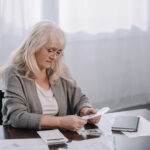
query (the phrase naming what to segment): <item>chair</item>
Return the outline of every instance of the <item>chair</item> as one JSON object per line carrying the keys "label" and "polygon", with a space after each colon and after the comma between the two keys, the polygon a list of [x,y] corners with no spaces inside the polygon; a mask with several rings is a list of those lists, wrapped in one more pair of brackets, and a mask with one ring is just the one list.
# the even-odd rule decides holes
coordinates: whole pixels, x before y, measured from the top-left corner
{"label": "chair", "polygon": [[2,100],[4,97],[4,93],[1,89],[0,91],[0,125],[2,125],[2,111],[1,113],[2,105]]}

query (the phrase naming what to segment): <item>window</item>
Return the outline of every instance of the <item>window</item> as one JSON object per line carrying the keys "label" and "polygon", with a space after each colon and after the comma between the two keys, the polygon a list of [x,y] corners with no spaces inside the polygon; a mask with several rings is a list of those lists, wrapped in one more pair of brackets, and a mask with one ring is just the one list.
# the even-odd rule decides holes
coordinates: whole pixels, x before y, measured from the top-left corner
{"label": "window", "polygon": [[95,34],[101,32],[112,32],[118,29],[124,29],[128,30],[132,28],[132,26],[136,26],[142,30],[147,30],[147,12],[148,0],[81,0],[59,0],[59,21],[61,28],[67,32],[73,33],[82,31],[83,32],[87,32]]}

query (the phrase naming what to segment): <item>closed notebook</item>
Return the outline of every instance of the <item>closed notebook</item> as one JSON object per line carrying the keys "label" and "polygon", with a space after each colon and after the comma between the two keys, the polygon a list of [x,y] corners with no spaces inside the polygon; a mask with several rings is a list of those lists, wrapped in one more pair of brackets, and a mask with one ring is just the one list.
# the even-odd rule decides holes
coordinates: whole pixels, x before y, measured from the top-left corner
{"label": "closed notebook", "polygon": [[117,131],[123,131],[132,132],[136,132],[138,130],[139,118],[140,117],[132,116],[117,116],[115,119],[115,120],[112,126],[112,130]]}

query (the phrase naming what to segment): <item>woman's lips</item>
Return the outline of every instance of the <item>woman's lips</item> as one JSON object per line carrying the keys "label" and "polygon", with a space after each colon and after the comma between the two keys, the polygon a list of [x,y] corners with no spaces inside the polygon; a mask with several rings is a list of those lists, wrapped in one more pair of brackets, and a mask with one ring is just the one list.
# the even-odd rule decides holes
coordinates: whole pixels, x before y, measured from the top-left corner
{"label": "woman's lips", "polygon": [[53,62],[51,61],[46,61],[51,64]]}

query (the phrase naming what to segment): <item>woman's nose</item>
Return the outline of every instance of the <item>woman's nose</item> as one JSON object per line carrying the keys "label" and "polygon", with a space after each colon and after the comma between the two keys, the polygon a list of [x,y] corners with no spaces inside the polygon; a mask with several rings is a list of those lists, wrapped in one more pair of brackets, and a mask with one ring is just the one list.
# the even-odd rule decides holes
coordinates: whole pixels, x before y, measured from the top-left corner
{"label": "woman's nose", "polygon": [[49,58],[54,59],[58,58],[57,57],[57,55],[58,54],[54,53],[50,55]]}

